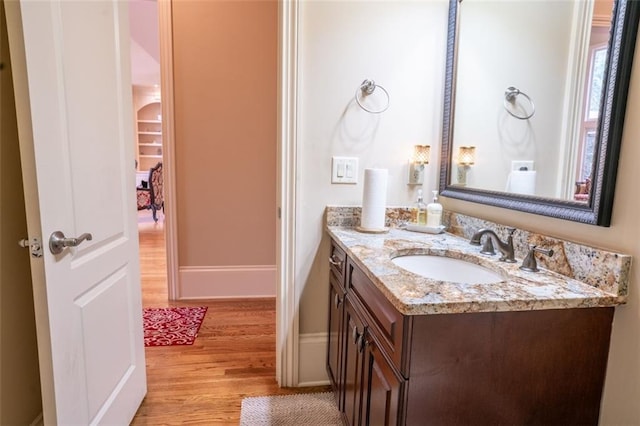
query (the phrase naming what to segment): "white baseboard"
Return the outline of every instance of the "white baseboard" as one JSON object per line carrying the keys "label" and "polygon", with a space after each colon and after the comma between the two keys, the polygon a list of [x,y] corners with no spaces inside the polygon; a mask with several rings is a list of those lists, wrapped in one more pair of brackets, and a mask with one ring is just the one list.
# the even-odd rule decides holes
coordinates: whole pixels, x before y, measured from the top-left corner
{"label": "white baseboard", "polygon": [[327,333],[308,333],[299,335],[299,362],[298,387],[315,386],[321,386],[330,384],[326,371],[327,343]]}
{"label": "white baseboard", "polygon": [[195,267],[180,267],[178,273],[179,277],[178,290],[178,300],[199,299],[240,298],[276,297],[276,265],[245,265],[240,266]]}

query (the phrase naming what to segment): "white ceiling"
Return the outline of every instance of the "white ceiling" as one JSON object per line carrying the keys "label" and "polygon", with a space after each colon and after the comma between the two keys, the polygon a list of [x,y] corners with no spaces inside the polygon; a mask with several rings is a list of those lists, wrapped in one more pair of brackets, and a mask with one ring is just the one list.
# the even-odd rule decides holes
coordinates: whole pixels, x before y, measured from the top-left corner
{"label": "white ceiling", "polygon": [[159,36],[157,4],[155,0],[129,0],[130,31],[131,41],[131,51],[132,85],[151,86],[160,85],[159,44]]}

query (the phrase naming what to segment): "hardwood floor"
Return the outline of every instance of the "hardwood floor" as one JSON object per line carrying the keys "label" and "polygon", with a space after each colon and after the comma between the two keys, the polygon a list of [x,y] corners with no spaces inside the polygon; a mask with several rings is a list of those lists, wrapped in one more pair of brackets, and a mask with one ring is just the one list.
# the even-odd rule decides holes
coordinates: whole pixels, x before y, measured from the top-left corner
{"label": "hardwood floor", "polygon": [[143,303],[144,307],[181,306],[208,306],[208,310],[195,343],[191,346],[146,347],[147,379],[148,389],[147,394],[131,425],[225,424],[234,425],[239,424],[241,402],[243,397],[297,393],[315,391],[327,391],[329,387],[305,388],[279,388],[275,379],[275,299],[221,301],[167,302],[166,261],[163,222],[145,221],[139,226]]}

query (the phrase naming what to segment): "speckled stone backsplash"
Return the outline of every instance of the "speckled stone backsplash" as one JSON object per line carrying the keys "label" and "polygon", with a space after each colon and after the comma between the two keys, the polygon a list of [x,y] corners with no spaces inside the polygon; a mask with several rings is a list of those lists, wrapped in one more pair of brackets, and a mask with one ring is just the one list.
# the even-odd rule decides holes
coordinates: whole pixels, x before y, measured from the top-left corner
{"label": "speckled stone backsplash", "polygon": [[[325,212],[326,226],[334,226],[355,227],[360,225],[361,213],[361,207],[339,206],[327,206]],[[410,208],[406,207],[386,207],[386,213],[385,226],[389,227],[396,228],[410,221],[411,217],[410,212]]]}
{"label": "speckled stone backsplash", "polygon": [[[531,244],[546,249],[553,249],[554,255],[550,257],[540,255],[536,257],[538,266],[580,281],[607,292],[623,296],[627,295],[631,261],[631,256],[595,248],[551,237],[518,228],[514,235],[515,256],[519,259],[525,258]],[[446,227],[446,232],[468,239],[480,228],[491,228],[505,241],[508,232],[506,226],[454,212],[444,211],[443,223]],[[325,212],[326,226],[356,227],[360,224],[361,207],[327,206]],[[406,207],[387,207],[385,225],[392,228],[400,227],[410,220],[410,209]]]}

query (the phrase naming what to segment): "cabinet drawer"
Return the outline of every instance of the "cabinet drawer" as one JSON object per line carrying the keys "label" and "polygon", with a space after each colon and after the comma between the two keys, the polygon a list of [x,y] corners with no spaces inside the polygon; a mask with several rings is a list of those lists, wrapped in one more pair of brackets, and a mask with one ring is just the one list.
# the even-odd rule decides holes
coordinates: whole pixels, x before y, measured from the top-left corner
{"label": "cabinet drawer", "polygon": [[344,276],[346,264],[346,254],[332,239],[331,244],[331,249],[329,257],[330,270],[335,274],[339,281],[341,286],[344,286]]}
{"label": "cabinet drawer", "polygon": [[408,373],[404,367],[403,357],[404,335],[407,321],[406,317],[396,310],[393,306],[364,273],[349,259],[348,264],[347,280],[349,292],[357,297],[358,301],[362,304],[370,317],[371,331],[398,370],[404,375]]}

